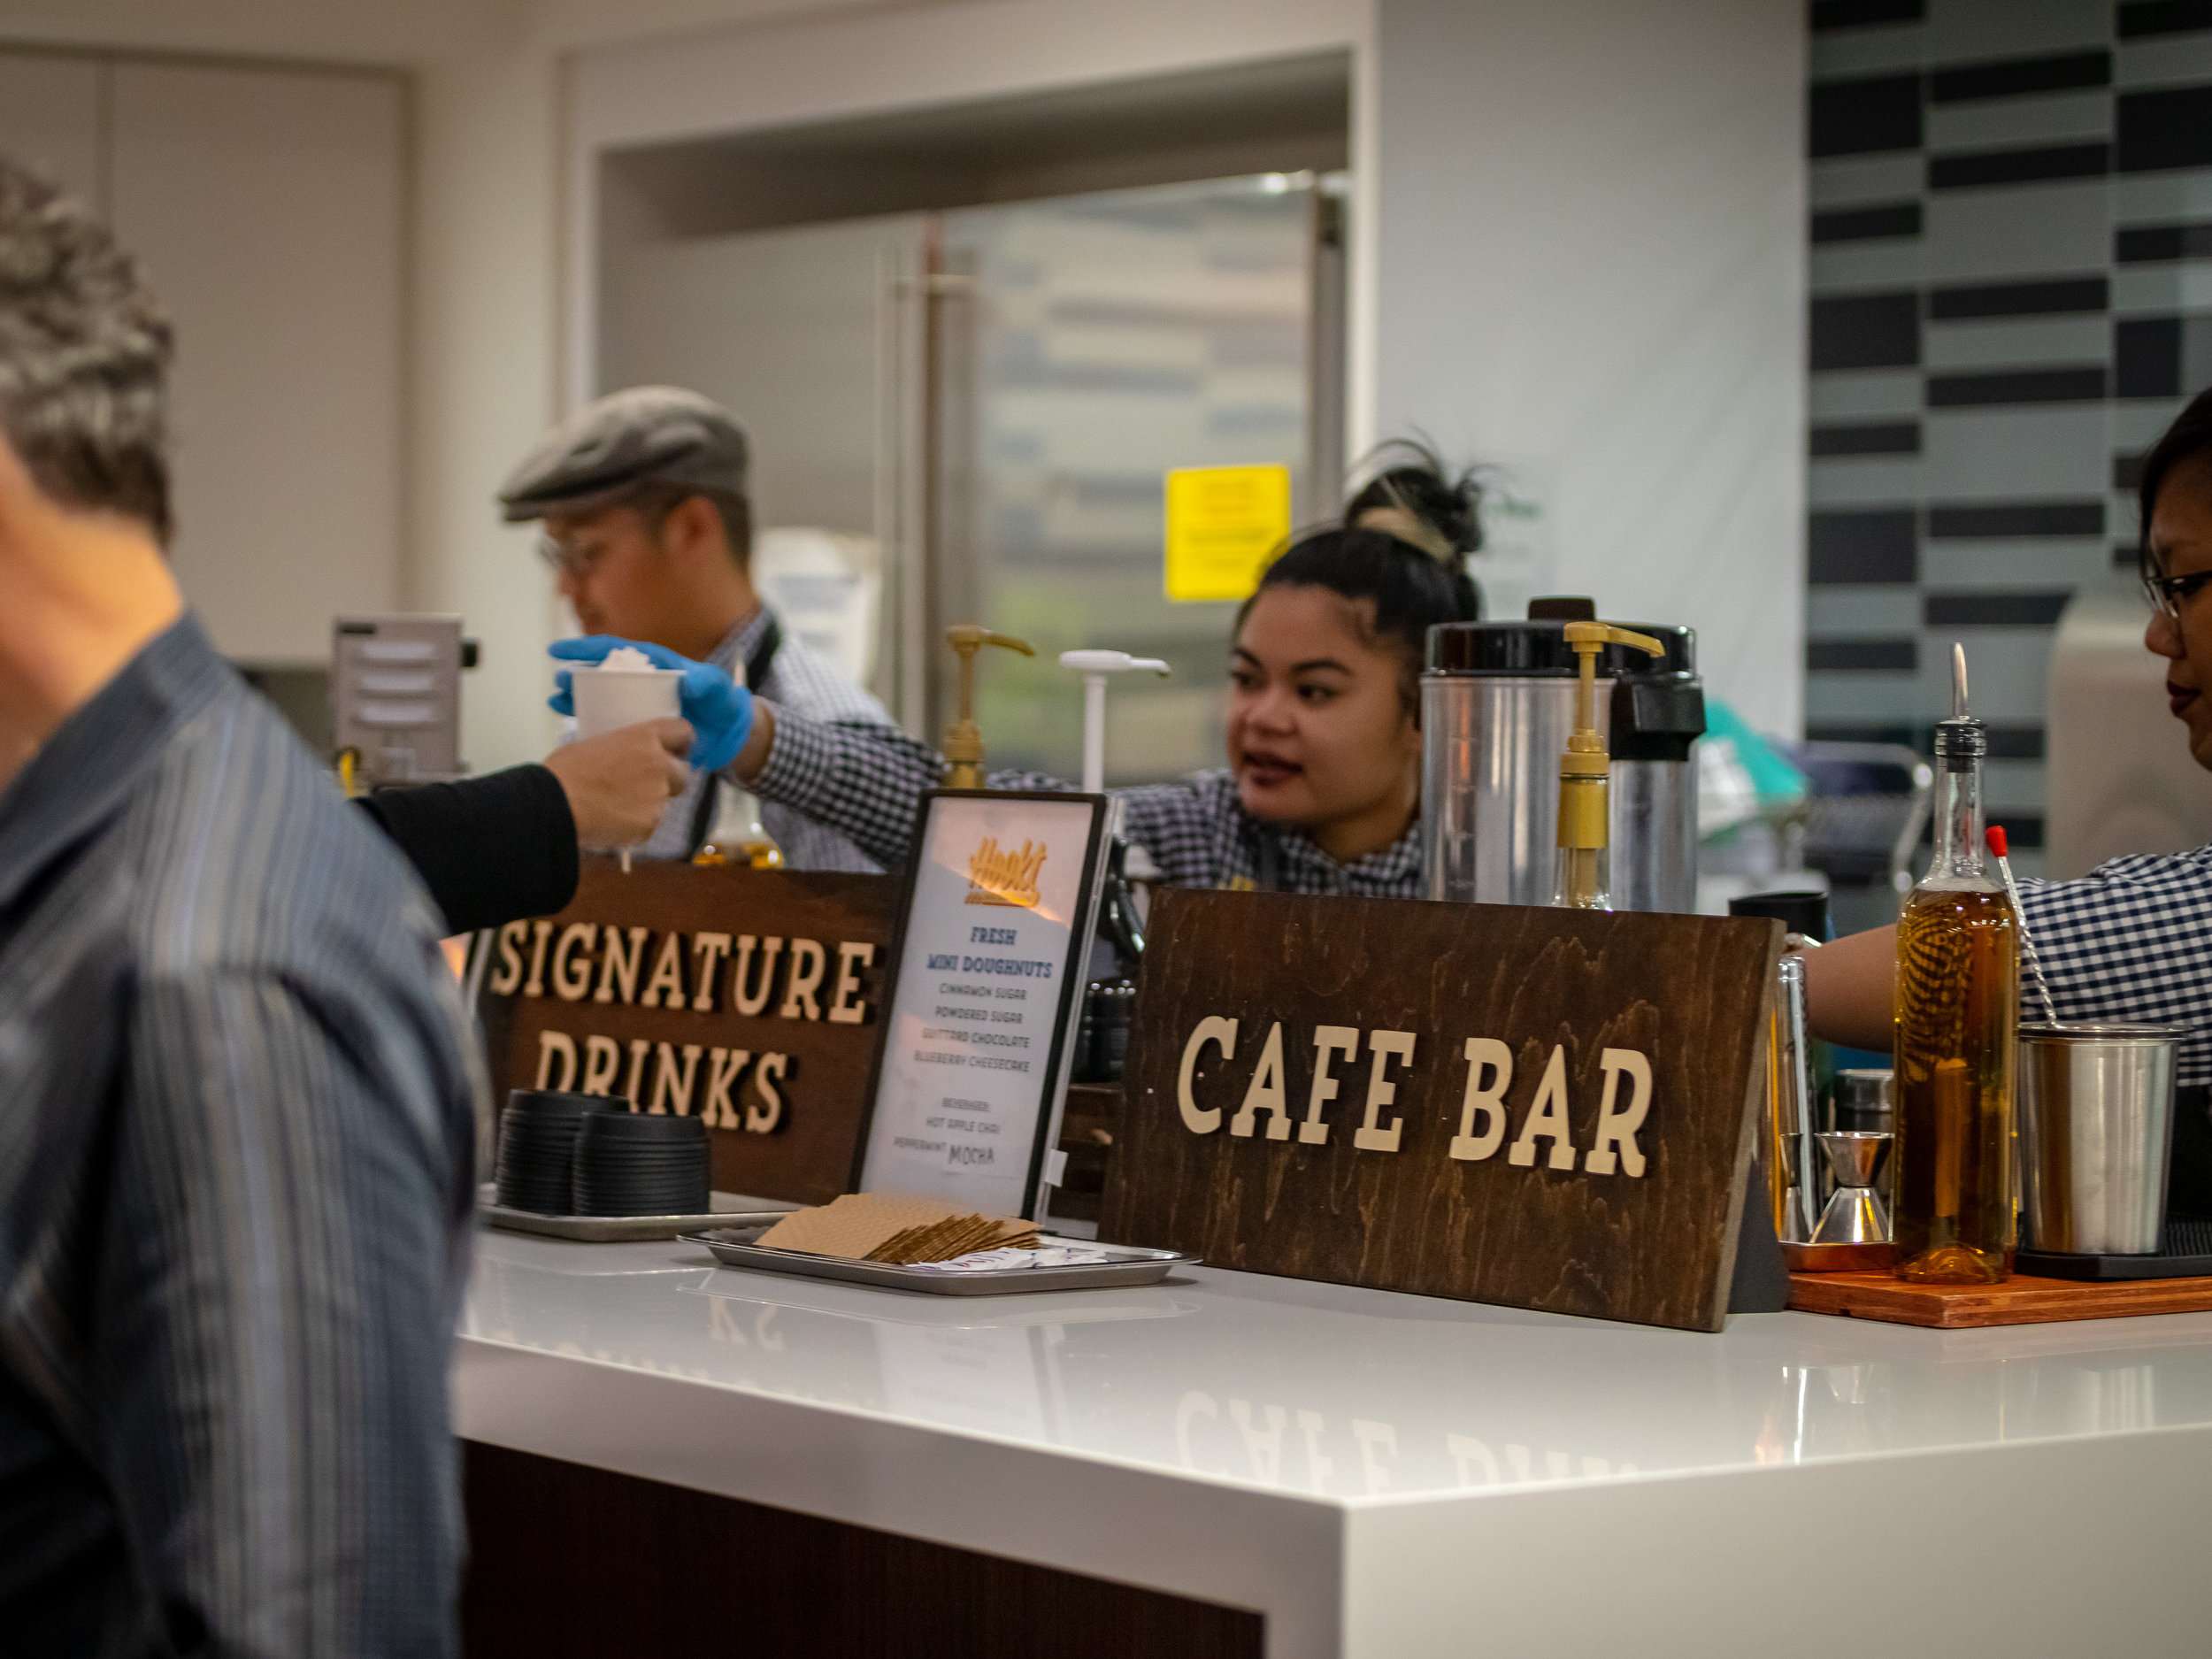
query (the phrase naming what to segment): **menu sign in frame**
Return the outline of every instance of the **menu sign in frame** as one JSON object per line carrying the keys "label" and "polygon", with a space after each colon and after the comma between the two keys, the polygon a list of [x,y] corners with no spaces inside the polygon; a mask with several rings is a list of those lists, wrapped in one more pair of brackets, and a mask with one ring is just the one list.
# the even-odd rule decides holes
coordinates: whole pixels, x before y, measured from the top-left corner
{"label": "menu sign in frame", "polygon": [[1120,804],[1106,795],[1033,791],[933,790],[923,796],[884,1006],[884,1026],[857,1152],[854,1188],[939,1197],[987,1213],[1041,1217],[1053,1167],[1109,846]]}

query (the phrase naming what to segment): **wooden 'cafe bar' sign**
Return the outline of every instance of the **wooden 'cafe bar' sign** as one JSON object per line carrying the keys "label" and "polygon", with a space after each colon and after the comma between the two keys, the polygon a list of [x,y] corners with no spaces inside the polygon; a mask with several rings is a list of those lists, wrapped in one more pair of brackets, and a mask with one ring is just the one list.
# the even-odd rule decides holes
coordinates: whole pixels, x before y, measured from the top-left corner
{"label": "wooden 'cafe bar' sign", "polygon": [[1783,930],[1758,920],[1168,889],[1155,899],[1130,1047],[1126,1102],[1106,1186],[1102,1239],[1190,1251],[1219,1266],[1699,1330],[1719,1330],[1728,1308],[1764,1084],[1761,1054]]}

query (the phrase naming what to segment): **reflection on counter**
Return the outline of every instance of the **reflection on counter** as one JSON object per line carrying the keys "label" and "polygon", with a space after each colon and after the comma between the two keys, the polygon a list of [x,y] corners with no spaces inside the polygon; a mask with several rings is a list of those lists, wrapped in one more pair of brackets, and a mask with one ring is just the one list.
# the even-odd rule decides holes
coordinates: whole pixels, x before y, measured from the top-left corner
{"label": "reflection on counter", "polygon": [[463,1337],[559,1354],[737,1389],[1294,1494],[1343,1498],[1423,1494],[1832,1460],[1990,1441],[2016,1441],[2212,1424],[2212,1314],[2140,1322],[2116,1344],[2116,1322],[1941,1333],[1798,1315],[1736,1317],[1718,1338],[1199,1269],[1153,1288],[957,1301],[716,1269],[681,1243],[593,1247],[490,1233],[481,1238]]}
{"label": "reflection on counter", "polygon": [[[1397,1490],[1402,1458],[1399,1432],[1394,1423],[1356,1417],[1333,1422],[1322,1412],[1233,1398],[1226,1402],[1226,1422],[1233,1435],[1208,1432],[1224,1422],[1221,1401],[1194,1389],[1183,1394],[1176,1410],[1177,1452],[1181,1467],[1194,1472],[1255,1479],[1267,1486],[1333,1496],[1373,1495]],[[1440,1444],[1449,1477],[1442,1479],[1431,1445],[1409,1446],[1408,1455],[1422,1457],[1418,1486],[1448,1489],[1637,1474],[1637,1465],[1509,1441],[1502,1446],[1503,1462],[1487,1441],[1473,1435],[1446,1432]],[[1284,1456],[1286,1442],[1293,1455],[1286,1469]]]}

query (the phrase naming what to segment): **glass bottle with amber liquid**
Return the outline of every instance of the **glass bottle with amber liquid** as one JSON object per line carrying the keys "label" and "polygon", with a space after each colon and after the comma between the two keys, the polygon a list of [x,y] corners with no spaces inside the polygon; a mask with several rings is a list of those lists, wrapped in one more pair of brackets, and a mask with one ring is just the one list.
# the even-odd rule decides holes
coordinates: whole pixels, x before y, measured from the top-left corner
{"label": "glass bottle with amber liquid", "polygon": [[1963,657],[1955,649],[1955,717],[1936,725],[1935,859],[1903,908],[1898,935],[1895,1057],[1898,1183],[1893,1226],[1897,1278],[1923,1283],[1991,1284],[2010,1276],[2015,1249],[2012,1134],[2018,976],[2018,926],[2003,886],[1984,863],[1982,771],[1988,743],[1985,725],[1966,715]]}

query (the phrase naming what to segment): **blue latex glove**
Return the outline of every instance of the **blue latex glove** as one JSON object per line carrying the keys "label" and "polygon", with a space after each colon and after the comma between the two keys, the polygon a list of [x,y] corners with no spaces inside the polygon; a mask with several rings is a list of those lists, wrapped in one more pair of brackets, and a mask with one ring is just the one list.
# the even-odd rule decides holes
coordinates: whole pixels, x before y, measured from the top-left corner
{"label": "blue latex glove", "polygon": [[[753,695],[718,667],[690,660],[664,647],[603,634],[554,641],[549,654],[569,662],[597,664],[616,649],[627,647],[642,652],[657,668],[681,671],[680,710],[695,733],[688,764],[696,770],[718,772],[733,761],[748,739],[754,721]],[[557,691],[548,702],[555,712],[572,716],[572,672],[564,668],[555,674]]]}

